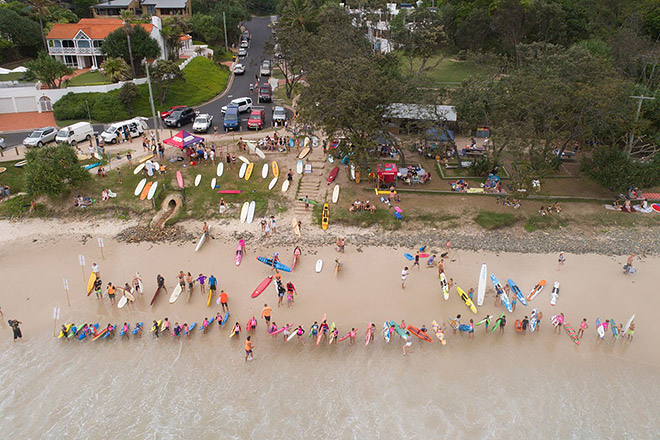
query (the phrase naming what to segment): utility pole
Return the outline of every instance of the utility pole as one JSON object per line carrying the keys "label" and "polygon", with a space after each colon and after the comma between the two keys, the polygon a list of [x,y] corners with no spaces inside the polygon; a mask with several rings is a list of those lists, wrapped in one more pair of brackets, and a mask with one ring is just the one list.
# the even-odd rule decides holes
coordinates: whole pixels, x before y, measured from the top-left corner
{"label": "utility pole", "polygon": [[226,16],[224,10],[223,13],[223,18],[224,36],[226,52],[229,52],[228,46],[228,42],[226,24]]}
{"label": "utility pole", "polygon": [[[638,122],[641,111],[641,107],[644,100],[655,100],[655,97],[649,97],[643,95],[639,96],[630,96],[630,98],[638,100],[638,103],[636,112],[635,123]],[[632,150],[634,138],[634,126],[625,149],[626,156],[630,156]]]}
{"label": "utility pole", "polygon": [[149,93],[150,103],[156,136],[157,142],[160,143],[159,130],[158,120],[156,116],[155,108],[154,104],[152,88],[150,77],[149,62],[145,60],[146,71],[147,77],[147,81]]}

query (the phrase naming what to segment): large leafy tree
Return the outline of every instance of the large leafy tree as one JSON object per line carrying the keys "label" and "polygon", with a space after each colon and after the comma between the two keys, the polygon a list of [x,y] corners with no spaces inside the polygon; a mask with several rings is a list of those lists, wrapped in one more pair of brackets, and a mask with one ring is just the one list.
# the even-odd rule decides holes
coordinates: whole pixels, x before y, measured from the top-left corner
{"label": "large leafy tree", "polygon": [[105,76],[109,78],[112,82],[116,82],[124,80],[130,79],[130,69],[127,63],[122,58],[118,57],[109,57],[101,64],[101,68]]}
{"label": "large leafy tree", "polygon": [[164,20],[162,32],[166,42],[168,50],[168,55],[170,59],[177,59],[179,50],[181,46],[181,42],[180,37],[190,30],[190,24],[187,18],[172,16]]}
{"label": "large leafy tree", "polygon": [[64,77],[73,73],[73,70],[60,61],[50,56],[45,52],[41,51],[35,60],[30,61],[26,64],[27,70],[27,77],[36,79],[44,83],[50,88],[60,88],[63,82]]}
{"label": "large leafy tree", "polygon": [[310,37],[308,33],[295,27],[287,27],[278,24],[276,33],[273,39],[273,44],[267,46],[266,51],[270,53],[274,66],[280,70],[285,78],[285,89],[287,98],[291,100],[295,86],[301,81],[309,63],[309,59],[307,47],[305,39]]}
{"label": "large leafy tree", "polygon": [[127,32],[124,28],[118,29],[110,33],[103,42],[102,49],[103,54],[109,57],[120,57],[125,60],[128,64],[133,63],[137,69],[140,64],[141,60],[145,58],[154,59],[158,57],[160,53],[160,49],[157,43],[141,25],[129,25],[130,41],[131,52],[129,55]]}
{"label": "large leafy tree", "polygon": [[169,89],[175,82],[185,81],[185,77],[177,64],[169,60],[158,60],[151,72],[152,80],[155,86],[156,92],[160,97],[161,104],[164,103]]}
{"label": "large leafy tree", "polygon": [[43,43],[45,49],[48,50],[48,48],[45,37],[44,28],[44,16],[48,14],[48,9],[52,6],[58,4],[53,0],[25,0],[28,5],[32,8],[33,13],[37,16],[39,23],[41,35]]}
{"label": "large leafy tree", "polygon": [[39,47],[42,44],[40,36],[40,27],[36,22],[29,18],[6,6],[0,5],[0,39],[6,41],[5,45],[7,49],[13,49],[15,58],[19,56],[19,52],[31,54],[36,54]]}
{"label": "large leafy tree", "polygon": [[27,162],[25,170],[26,187],[30,195],[37,195],[58,196],[84,182],[90,180],[90,173],[80,166],[76,153],[73,148],[66,146],[55,146],[28,150],[25,155]]}
{"label": "large leafy tree", "polygon": [[310,0],[286,0],[282,3],[281,10],[281,16],[280,21],[284,29],[294,29],[299,31],[310,32],[315,30],[318,23],[317,19],[318,15],[318,9],[314,7]]}

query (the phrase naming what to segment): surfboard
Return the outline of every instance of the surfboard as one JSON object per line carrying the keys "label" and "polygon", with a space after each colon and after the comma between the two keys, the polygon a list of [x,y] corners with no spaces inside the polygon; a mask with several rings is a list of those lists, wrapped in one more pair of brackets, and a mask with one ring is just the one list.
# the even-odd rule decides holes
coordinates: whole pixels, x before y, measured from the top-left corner
{"label": "surfboard", "polygon": [[301,233],[297,218],[294,217],[292,220],[292,225],[294,232],[297,235],[295,236],[301,237]]}
{"label": "surfboard", "polygon": [[246,221],[249,207],[249,202],[244,202],[240,214],[240,222],[243,223]]}
{"label": "surfboard", "polygon": [[[65,328],[67,332],[69,332],[74,324],[72,323],[67,325],[66,326]],[[58,336],[58,338],[60,338],[64,337],[64,332],[61,330]]]}
{"label": "surfboard", "polygon": [[457,286],[457,291],[460,297],[465,303],[475,315],[477,313],[477,309],[465,291],[464,290]]}
{"label": "surfboard", "polygon": [[530,318],[530,332],[534,332],[536,328],[538,322],[537,319],[537,310],[538,309],[534,308],[531,313]]}
{"label": "surfboard", "polygon": [[355,174],[355,166],[356,165],[352,164],[350,166],[350,174],[351,180],[355,180],[356,175]]}
{"label": "surfboard", "polygon": [[279,169],[278,165],[276,161],[272,161],[272,172],[274,177],[279,177]]}
{"label": "surfboard", "polygon": [[656,213],[660,213],[660,204],[652,204],[651,206],[653,211],[658,212]]}
{"label": "surfboard", "polygon": [[309,136],[305,137],[303,145],[303,148],[309,148],[310,142],[311,141],[309,137],[307,137]]}
{"label": "surfboard", "polygon": [[151,200],[154,196],[158,186],[158,182],[157,181],[153,183],[147,195],[147,200]]}
{"label": "surfboard", "polygon": [[564,322],[563,325],[564,329],[571,339],[576,345],[580,345],[580,341],[574,329],[566,322]]}
{"label": "surfboard", "polygon": [[287,191],[290,183],[288,179],[286,180],[285,180],[282,186],[282,191],[283,193]]}
{"label": "surfboard", "polygon": [[338,184],[334,187],[332,195],[332,201],[333,203],[337,203],[339,196],[340,188]]}
{"label": "surfboard", "polygon": [[140,195],[140,200],[142,200],[146,199],[147,196],[149,191],[150,190],[153,183],[154,182],[148,182],[144,187]]}
{"label": "surfboard", "polygon": [[327,179],[327,184],[329,185],[334,181],[337,176],[339,171],[339,167],[334,167],[331,171]]}
{"label": "surfboard", "polygon": [[479,278],[479,282],[477,292],[477,305],[482,306],[485,298],[485,294],[487,281],[487,267],[486,263],[483,263],[481,269]]}
{"label": "surfboard", "polygon": [[161,326],[163,321],[162,320],[158,320],[154,326],[153,324],[149,332],[154,332],[157,330],[155,329],[160,329]]}
{"label": "surfboard", "polygon": [[276,183],[277,183],[278,177],[274,177],[269,184],[268,189],[269,191],[272,190]]}
{"label": "surfboard", "polygon": [[512,305],[504,289],[494,274],[491,274],[490,278],[496,290],[496,292],[500,297],[504,305],[509,313],[512,313],[513,309],[512,310]]}
{"label": "surfboard", "polygon": [[256,203],[255,201],[251,201],[249,205],[248,210],[246,221],[249,224],[251,224],[254,218]]}
{"label": "surfboard", "polygon": [[216,171],[217,177],[221,177],[223,175],[224,169],[224,163],[222,162],[220,162],[217,167]]}
{"label": "surfboard", "polygon": [[440,281],[441,287],[445,300],[449,300],[449,288],[447,280],[445,275],[444,272],[440,274]]}
{"label": "surfboard", "polygon": [[261,256],[257,256],[256,259],[266,265],[270,267],[273,267],[278,270],[287,272],[291,272],[290,268],[279,261],[273,261],[272,259]]}
{"label": "surfboard", "polygon": [[266,277],[252,292],[251,297],[254,298],[258,297],[268,286],[271,282],[273,278],[272,274],[271,276]]}
{"label": "surfboard", "polygon": [[172,293],[170,297],[169,302],[171,304],[177,301],[182,291],[181,285],[177,283],[177,284]]}
{"label": "surfboard", "polygon": [[519,287],[518,287],[512,279],[508,279],[507,282],[511,290],[517,297],[519,301],[522,305],[527,306],[527,302]]}
{"label": "surfboard", "polygon": [[142,163],[146,162],[147,160],[151,159],[156,156],[153,154],[149,154],[139,159],[139,162]]}
{"label": "surfboard", "polygon": [[183,179],[181,171],[177,171],[176,173],[176,177],[177,183],[180,188],[183,188]]}
{"label": "surfboard", "polygon": [[318,273],[320,273],[322,269],[323,265],[323,261],[322,259],[318,259],[315,266],[315,271]]}
{"label": "surfboard", "polygon": [[427,333],[420,331],[420,329],[414,326],[408,324],[407,329],[408,331],[422,340],[429,343],[432,343],[433,341],[432,339]]}
{"label": "surfboard", "polygon": [[437,321],[433,320],[431,324],[432,324],[432,328],[434,331],[438,340],[439,340],[442,345],[446,345],[446,341],[445,337],[444,332],[441,327],[437,322]]}
{"label": "surfboard", "polygon": [[256,149],[255,147],[255,154],[261,159],[265,159],[265,155],[263,151],[257,147]]}
{"label": "surfboard", "polygon": [[247,165],[247,168],[245,174],[245,179],[247,182],[250,178],[252,174],[254,168],[254,164],[252,163],[251,163]]}
{"label": "surfboard", "polygon": [[325,203],[323,207],[322,214],[322,228],[323,230],[327,230],[329,223],[329,207],[328,203]]}
{"label": "surfboard", "polygon": [[302,160],[303,159],[311,152],[311,149],[308,147],[305,148],[304,147],[298,156],[298,159]]}
{"label": "surfboard", "polygon": [[267,163],[262,165],[262,178],[265,179],[266,179],[268,175],[269,167]]}
{"label": "surfboard", "polygon": [[90,340],[94,341],[101,338],[101,337],[105,336],[107,332],[107,328],[104,328],[95,336]]}
{"label": "surfboard", "polygon": [[383,336],[384,338],[386,343],[388,343],[390,342],[391,334],[390,336],[389,326],[387,321],[385,321],[383,325]]}
{"label": "surfboard", "polygon": [[404,253],[404,256],[407,260],[412,261],[414,260],[414,256],[412,254],[408,253]]}
{"label": "surfboard", "polygon": [[530,293],[527,297],[527,301],[530,301],[534,299],[543,289],[546,283],[546,280],[542,280],[534,286],[534,287]]}
{"label": "surfboard", "polygon": [[199,186],[202,177],[201,174],[198,174],[195,179],[194,183],[195,187]]}
{"label": "surfboard", "polygon": [[622,336],[624,336],[627,334],[630,327],[635,318],[635,314],[633,314],[626,323],[624,327],[623,334]]}
{"label": "surfboard", "polygon": [[[195,248],[195,252],[199,251],[205,242],[207,235],[206,233],[203,233],[200,238]],[[210,226],[209,229],[210,231]]]}
{"label": "surfboard", "polygon": [[245,177],[247,168],[249,166],[245,163],[243,163],[240,168],[239,170],[239,174],[238,175],[240,179],[243,179]]}
{"label": "surfboard", "polygon": [[238,159],[242,161],[246,165],[250,163],[250,162],[246,157],[242,156],[238,156]]}
{"label": "surfboard", "polygon": [[605,330],[599,318],[597,318],[596,321],[596,325],[598,336],[602,339],[604,338],[605,334]]}
{"label": "surfboard", "polygon": [[136,175],[140,173],[144,168],[145,167],[145,163],[140,163],[134,170],[134,175]]}
{"label": "surfboard", "polygon": [[501,324],[501,322],[504,317],[504,313],[502,313],[498,319],[495,322],[491,330],[491,333],[495,332],[495,330],[499,328]]}
{"label": "surfboard", "polygon": [[560,283],[558,282],[554,282],[553,288],[551,294],[551,298],[550,303],[552,306],[556,305],[559,295],[560,287]]}
{"label": "surfboard", "polygon": [[120,300],[118,301],[117,306],[117,307],[121,309],[122,308],[128,303],[128,299],[126,296],[122,296]]}
{"label": "surfboard", "polygon": [[89,296],[93,290],[94,284],[97,278],[95,271],[94,273],[93,271],[88,279],[87,288],[87,296]]}
{"label": "surfboard", "polygon": [[134,335],[138,333],[143,326],[143,322],[138,322],[135,327],[132,331],[132,332],[130,333]]}
{"label": "surfboard", "polygon": [[297,330],[298,330],[297,328],[293,330],[286,340],[287,342],[291,340],[295,337],[297,336]]}
{"label": "surfboard", "polygon": [[297,161],[296,170],[298,174],[302,174],[303,172],[304,165],[302,160],[299,160]]}

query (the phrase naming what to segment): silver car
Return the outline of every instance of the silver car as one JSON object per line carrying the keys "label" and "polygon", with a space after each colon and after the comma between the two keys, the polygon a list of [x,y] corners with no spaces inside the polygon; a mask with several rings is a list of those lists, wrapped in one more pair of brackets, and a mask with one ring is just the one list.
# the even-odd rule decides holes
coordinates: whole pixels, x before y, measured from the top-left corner
{"label": "silver car", "polygon": [[213,116],[208,114],[200,114],[195,120],[193,124],[193,132],[202,132],[206,133],[211,126],[213,120]]}
{"label": "silver car", "polygon": [[50,142],[54,141],[57,133],[57,129],[53,127],[46,127],[39,129],[35,130],[27,137],[23,140],[23,144],[27,147],[40,147]]}
{"label": "silver car", "polygon": [[284,124],[287,119],[286,111],[284,107],[280,106],[275,106],[272,115],[273,125],[284,125]]}
{"label": "silver car", "polygon": [[4,150],[6,147],[5,139],[0,137],[0,150]]}
{"label": "silver car", "polygon": [[246,48],[239,48],[238,52],[238,56],[240,57],[244,57],[247,56],[247,52],[248,53]]}

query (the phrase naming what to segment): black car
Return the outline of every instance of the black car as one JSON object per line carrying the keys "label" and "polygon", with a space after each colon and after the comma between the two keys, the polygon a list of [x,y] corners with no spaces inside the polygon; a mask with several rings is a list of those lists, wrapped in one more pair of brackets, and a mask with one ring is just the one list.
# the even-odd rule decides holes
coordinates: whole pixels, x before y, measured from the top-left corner
{"label": "black car", "polygon": [[164,121],[165,125],[172,127],[180,127],[185,124],[193,122],[196,116],[196,113],[194,109],[190,107],[185,107],[183,108],[179,108],[173,111]]}

